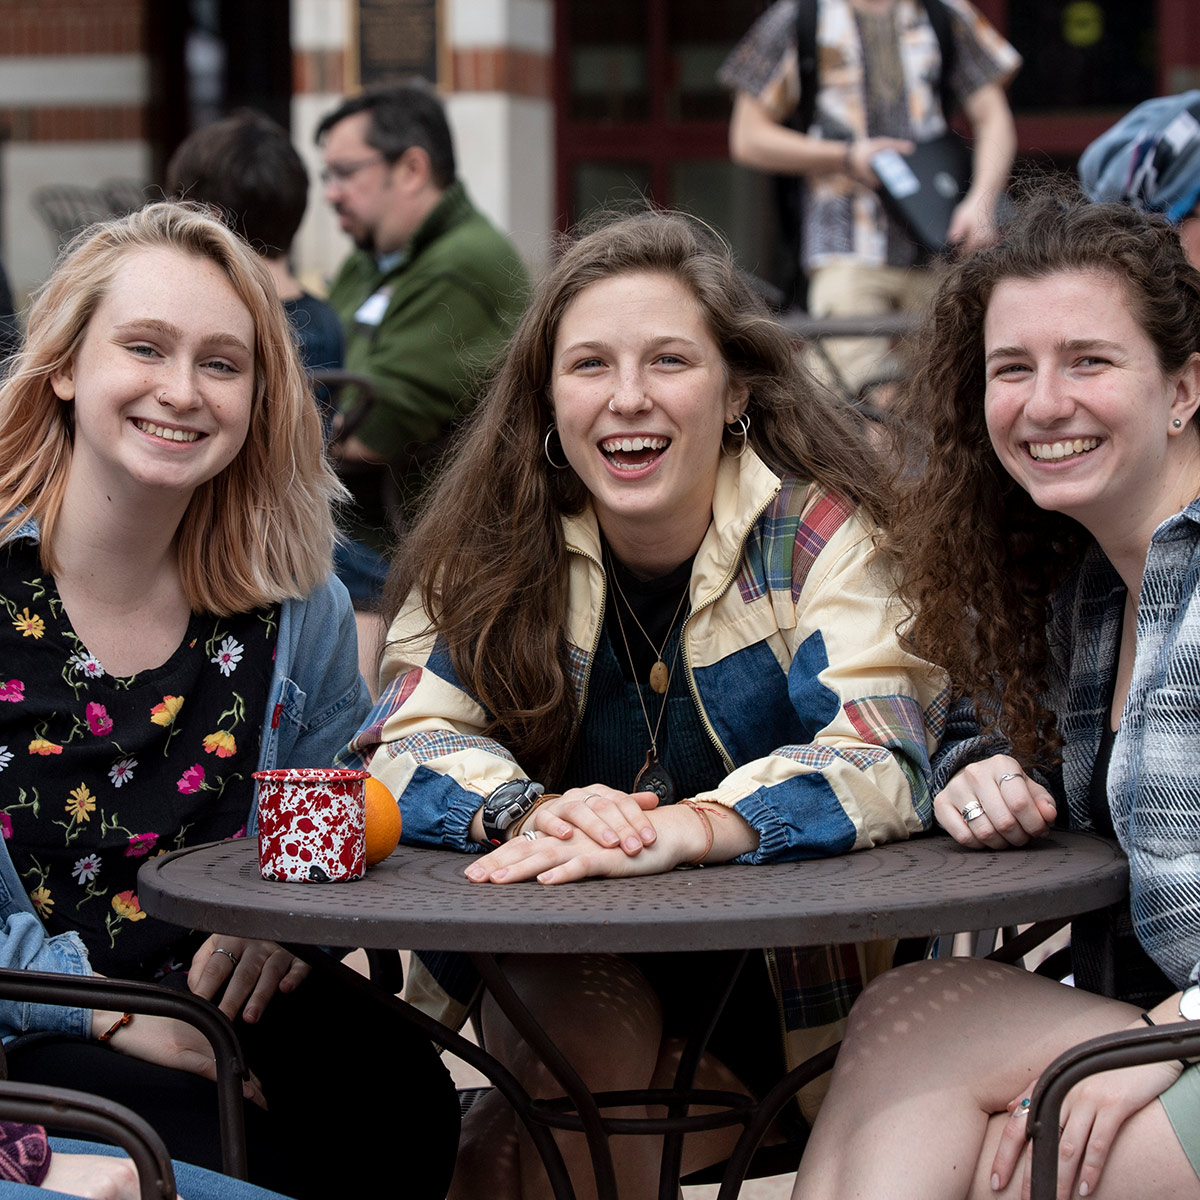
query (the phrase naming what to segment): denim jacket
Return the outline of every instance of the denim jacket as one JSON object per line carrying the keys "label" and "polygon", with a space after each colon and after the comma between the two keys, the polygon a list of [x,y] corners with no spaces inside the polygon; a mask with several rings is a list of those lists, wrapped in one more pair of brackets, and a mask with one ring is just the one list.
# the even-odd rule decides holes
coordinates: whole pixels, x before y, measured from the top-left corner
{"label": "denim jacket", "polygon": [[[303,600],[285,600],[281,606],[275,661],[262,727],[258,769],[328,764],[354,734],[370,708],[369,694],[358,670],[356,629],[353,612],[343,584],[332,576]],[[6,844],[0,841],[0,966],[83,976],[92,974],[86,949],[76,932],[48,936],[8,855]],[[90,1036],[91,1016],[88,1009],[0,1000],[0,1038],[6,1041],[20,1033],[43,1030]],[[12,535],[39,541],[36,524],[28,521]],[[253,804],[245,826],[250,834],[257,829],[257,810]]]}

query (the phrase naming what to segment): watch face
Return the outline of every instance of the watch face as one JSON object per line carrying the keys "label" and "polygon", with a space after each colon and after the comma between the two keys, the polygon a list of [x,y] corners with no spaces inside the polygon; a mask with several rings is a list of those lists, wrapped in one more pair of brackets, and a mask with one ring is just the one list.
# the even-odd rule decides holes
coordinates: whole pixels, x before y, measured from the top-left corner
{"label": "watch face", "polygon": [[501,844],[504,832],[529,811],[543,791],[541,785],[525,780],[514,780],[498,786],[484,801],[481,812],[481,818],[485,834],[491,844]]}
{"label": "watch face", "polygon": [[1194,984],[1182,993],[1179,1010],[1182,1017],[1187,1020],[1200,1020],[1200,986]]}

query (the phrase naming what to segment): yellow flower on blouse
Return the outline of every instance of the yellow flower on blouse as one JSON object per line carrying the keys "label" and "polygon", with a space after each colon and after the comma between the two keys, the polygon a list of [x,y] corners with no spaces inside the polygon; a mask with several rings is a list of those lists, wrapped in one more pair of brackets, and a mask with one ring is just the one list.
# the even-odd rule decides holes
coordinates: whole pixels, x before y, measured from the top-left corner
{"label": "yellow flower on blouse", "polygon": [[29,744],[28,749],[30,753],[36,754],[44,756],[62,754],[62,747],[42,737],[36,737]]}
{"label": "yellow flower on blouse", "polygon": [[111,902],[112,907],[120,917],[133,921],[143,920],[147,915],[141,910],[136,894],[131,890],[118,893],[113,896]]}
{"label": "yellow flower on blouse", "polygon": [[25,637],[32,637],[36,640],[41,638],[45,631],[45,624],[43,619],[36,614],[31,615],[27,607],[22,610],[21,615],[12,621],[13,625]]}
{"label": "yellow flower on blouse", "polygon": [[165,727],[173,724],[184,701],[182,696],[164,696],[162,703],[153,706],[150,719],[153,723]]}
{"label": "yellow flower on blouse", "polygon": [[30,898],[39,916],[46,918],[50,917],[54,903],[49,890],[43,884],[30,893]]}
{"label": "yellow flower on blouse", "polygon": [[64,807],[75,822],[85,822],[90,820],[90,815],[96,808],[96,799],[90,792],[86,784],[82,783],[78,787],[70,791],[70,799]]}
{"label": "yellow flower on blouse", "polygon": [[218,730],[202,738],[206,753],[215,753],[219,758],[229,757],[236,753],[236,742],[232,734],[224,730]]}

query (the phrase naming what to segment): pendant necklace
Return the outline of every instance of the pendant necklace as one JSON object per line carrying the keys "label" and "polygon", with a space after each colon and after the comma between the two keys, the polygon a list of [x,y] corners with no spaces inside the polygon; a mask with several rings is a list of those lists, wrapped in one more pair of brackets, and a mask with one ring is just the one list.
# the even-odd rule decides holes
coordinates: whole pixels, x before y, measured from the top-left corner
{"label": "pendant necklace", "polygon": [[[639,702],[650,741],[645,762],[634,779],[633,791],[650,791],[658,796],[660,804],[667,805],[675,803],[678,798],[678,790],[672,777],[658,756],[657,739],[667,704],[667,695],[682,643],[682,629],[679,636],[669,671],[662,657],[688,593],[686,585],[661,649],[657,650],[625,599],[613,568],[611,576],[616,589],[656,655],[656,661],[651,671],[651,687],[662,699],[657,719],[652,728],[640,686],[620,611],[620,605],[613,604],[618,626],[629,662]],[[660,670],[661,688],[655,684],[656,673]]]}
{"label": "pendant necklace", "polygon": [[[618,594],[649,646],[655,657],[649,676],[650,685],[655,694],[664,695],[669,687],[670,672],[663,660],[665,649],[688,595],[688,585],[685,584],[680,600],[668,626],[668,630],[661,647],[657,648],[640,621],[621,588],[611,556],[606,547],[606,555],[613,584]],[[620,614],[620,607],[616,606],[618,621],[624,638],[624,629]],[[630,654],[630,666],[633,671],[633,660]],[[629,650],[626,642],[627,655]],[[636,682],[636,670],[634,676]]]}

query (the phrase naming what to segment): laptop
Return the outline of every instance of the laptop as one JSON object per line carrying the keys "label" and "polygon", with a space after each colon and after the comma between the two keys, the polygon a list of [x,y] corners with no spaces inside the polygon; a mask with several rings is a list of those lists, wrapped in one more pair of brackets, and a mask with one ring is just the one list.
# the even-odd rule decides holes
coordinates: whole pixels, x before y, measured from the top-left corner
{"label": "laptop", "polygon": [[946,237],[953,211],[968,189],[971,177],[971,152],[962,138],[952,131],[936,139],[918,144],[913,152],[903,155],[894,150],[882,150],[871,157],[870,164],[881,182],[880,197],[884,205],[902,224],[917,243],[936,253],[947,249]]}

